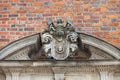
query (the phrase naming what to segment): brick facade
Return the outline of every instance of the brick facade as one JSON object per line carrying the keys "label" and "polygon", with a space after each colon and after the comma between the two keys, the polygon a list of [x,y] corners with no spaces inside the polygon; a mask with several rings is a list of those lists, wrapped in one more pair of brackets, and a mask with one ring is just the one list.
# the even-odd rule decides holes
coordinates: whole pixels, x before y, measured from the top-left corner
{"label": "brick facade", "polygon": [[84,33],[90,34],[109,42],[118,47],[120,47],[120,0],[0,0],[0,48],[1,48],[11,42],[18,39],[28,35],[34,34],[43,31],[47,26],[47,22],[50,18],[54,21],[56,21],[56,18],[61,17],[66,21],[67,18],[71,19],[77,31]]}

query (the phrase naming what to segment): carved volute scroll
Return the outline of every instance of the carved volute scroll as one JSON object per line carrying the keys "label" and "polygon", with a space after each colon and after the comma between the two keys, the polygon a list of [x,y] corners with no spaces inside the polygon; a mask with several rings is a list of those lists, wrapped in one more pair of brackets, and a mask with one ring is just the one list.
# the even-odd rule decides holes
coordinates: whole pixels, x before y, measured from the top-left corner
{"label": "carved volute scroll", "polygon": [[42,34],[41,39],[42,37],[43,48],[45,52],[46,56],[50,57],[48,58],[53,58],[57,60],[64,60],[68,57],[70,57],[74,55],[79,52],[80,48],[82,45],[80,37],[76,31],[75,33],[75,30],[70,21],[67,21],[66,25],[63,24],[63,20],[62,19],[58,19],[57,21],[57,25],[53,25],[55,24],[51,21],[48,21],[48,27]]}

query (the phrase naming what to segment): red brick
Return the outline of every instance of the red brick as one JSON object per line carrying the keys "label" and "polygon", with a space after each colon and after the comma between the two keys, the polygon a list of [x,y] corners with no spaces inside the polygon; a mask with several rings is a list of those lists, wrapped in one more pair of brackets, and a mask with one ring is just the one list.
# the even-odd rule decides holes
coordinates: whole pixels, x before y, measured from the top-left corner
{"label": "red brick", "polygon": [[39,27],[37,27],[36,26],[35,31],[40,31],[41,29],[40,25]]}
{"label": "red brick", "polygon": [[109,33],[104,35],[106,35],[104,38],[108,39],[112,39],[112,36],[107,34],[109,34]]}
{"label": "red brick", "polygon": [[37,13],[43,13],[43,10],[41,9],[37,9],[39,10],[35,10],[32,12]]}
{"label": "red brick", "polygon": [[8,35],[7,38],[12,39],[14,39],[18,36],[14,35]]}
{"label": "red brick", "polygon": [[26,6],[26,3],[19,3],[16,5],[21,6]]}
{"label": "red brick", "polygon": [[93,32],[92,33],[92,34],[97,35],[101,35],[101,33],[97,31]]}
{"label": "red brick", "polygon": [[99,23],[95,23],[94,26],[98,27],[102,27],[103,26],[102,22],[97,22]]}
{"label": "red brick", "polygon": [[1,46],[0,44],[0,49],[4,47],[5,46]]}
{"label": "red brick", "polygon": [[8,15],[4,14],[6,15],[3,15],[4,18],[8,17]]}
{"label": "red brick", "polygon": [[117,19],[118,17],[118,16],[114,14],[112,15],[108,15],[108,18],[112,18]]}
{"label": "red brick", "polygon": [[35,9],[35,7],[31,6],[27,6],[29,7],[25,7],[25,10],[30,10],[30,11]]}
{"label": "red brick", "polygon": [[6,6],[7,7],[11,5],[8,3],[0,3],[0,7]]}
{"label": "red brick", "polygon": [[17,18],[17,20],[27,20],[27,18],[25,17],[21,17]]}
{"label": "red brick", "polygon": [[61,1],[57,2],[55,2],[55,5],[58,6],[64,6],[65,4],[65,2]]}
{"label": "red brick", "polygon": [[8,39],[0,39],[0,42],[8,42],[10,40]]}
{"label": "red brick", "polygon": [[8,24],[0,24],[0,27],[6,28],[11,26]]}
{"label": "red brick", "polygon": [[17,33],[12,33],[10,34],[22,35],[26,34],[26,32],[15,32]]}
{"label": "red brick", "polygon": [[68,16],[68,17],[73,15],[71,14],[73,13],[64,13],[64,16]]}
{"label": "red brick", "polygon": [[9,28],[6,30],[11,31],[17,31],[17,28]]}
{"label": "red brick", "polygon": [[79,23],[82,23],[82,19],[76,21]]}
{"label": "red brick", "polygon": [[3,22],[2,20],[2,24],[6,24],[7,23],[5,19]]}
{"label": "red brick", "polygon": [[85,19],[87,20],[83,20],[83,23],[91,23],[91,20],[89,19]]}
{"label": "red brick", "polygon": [[107,11],[107,8],[103,7],[101,7],[101,11],[103,12]]}
{"label": "red brick", "polygon": [[114,4],[118,1],[116,0],[108,0],[108,3],[113,4]]}
{"label": "red brick", "polygon": [[91,21],[91,22],[96,23],[100,22],[99,21],[98,19],[94,19],[92,20]]}
{"label": "red brick", "polygon": [[9,22],[8,20],[8,24],[16,24],[16,21],[14,21],[10,20]]}
{"label": "red brick", "polygon": [[85,23],[84,26],[85,26],[89,27],[93,25],[90,23]]}
{"label": "red brick", "polygon": [[14,11],[17,11],[18,9],[18,7],[9,7],[8,10],[12,11],[10,10]]}
{"label": "red brick", "polygon": [[59,10],[54,9],[51,9],[50,11],[51,13],[55,13]]}
{"label": "red brick", "polygon": [[91,11],[101,11],[101,8],[91,8]]}
{"label": "red brick", "polygon": [[18,0],[21,2],[25,2],[25,0]]}
{"label": "red brick", "polygon": [[107,8],[109,5],[107,4],[101,4],[101,7]]}
{"label": "red brick", "polygon": [[11,20],[16,20],[16,18],[11,18]]}
{"label": "red brick", "polygon": [[0,36],[2,38],[7,38],[5,37],[7,36],[4,35]]}
{"label": "red brick", "polygon": [[77,15],[79,16],[76,16],[76,20],[78,18],[79,19],[83,19],[85,17],[81,15]]}
{"label": "red brick", "polygon": [[35,0],[26,0],[26,2],[33,2]]}
{"label": "red brick", "polygon": [[48,13],[44,13],[43,16],[52,16],[52,14]]}
{"label": "red brick", "polygon": [[111,35],[115,35],[120,34],[120,30],[116,31],[111,31],[110,33]]}
{"label": "red brick", "polygon": [[5,14],[9,14],[9,12],[8,11],[2,11],[4,12],[0,12],[0,14],[7,15]]}
{"label": "red brick", "polygon": [[112,21],[110,19],[106,18],[102,18],[101,22],[102,20],[102,22],[106,22],[110,23]]}
{"label": "red brick", "polygon": [[26,10],[21,10],[17,11],[17,13],[26,13],[28,11]]}
{"label": "red brick", "polygon": [[26,16],[26,14],[24,13],[19,13],[20,18],[21,17]]}
{"label": "red brick", "polygon": [[117,39],[113,39],[112,41],[111,39],[111,42],[116,43],[119,41]]}
{"label": "red brick", "polygon": [[5,21],[9,20],[9,18],[0,18],[0,20]]}
{"label": "red brick", "polygon": [[73,1],[73,5],[80,5],[82,3],[79,1]]}
{"label": "red brick", "polygon": [[84,4],[83,8],[91,8],[91,5],[89,4]]}
{"label": "red brick", "polygon": [[18,0],[8,0],[11,2],[18,2]]}
{"label": "red brick", "polygon": [[8,35],[10,33],[8,32],[0,32],[0,35]]}
{"label": "red brick", "polygon": [[104,34],[108,36],[109,34],[109,32],[104,32]]}
{"label": "red brick", "polygon": [[85,19],[90,19],[90,16],[89,15],[85,15],[84,18]]}
{"label": "red brick", "polygon": [[92,17],[91,18],[95,19],[99,19],[100,17],[100,15],[94,14],[90,16]]}
{"label": "red brick", "polygon": [[43,6],[43,3],[41,2],[35,2],[34,1],[33,6]]}
{"label": "red brick", "polygon": [[119,23],[117,22],[112,22],[114,23],[110,23],[109,26],[119,26]]}

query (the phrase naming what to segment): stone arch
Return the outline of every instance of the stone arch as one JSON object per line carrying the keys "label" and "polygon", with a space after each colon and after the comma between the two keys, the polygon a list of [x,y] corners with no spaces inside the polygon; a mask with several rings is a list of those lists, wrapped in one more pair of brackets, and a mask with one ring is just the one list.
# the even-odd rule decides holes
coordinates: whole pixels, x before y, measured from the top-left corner
{"label": "stone arch", "polygon": [[[32,53],[40,51],[41,47],[42,47],[41,38],[41,34],[39,33],[37,34],[36,34],[26,37],[22,38],[11,43],[6,46],[0,50],[0,60],[30,60],[29,56],[28,55],[29,52],[34,52]],[[120,49],[110,44],[109,43],[102,40],[93,36],[86,34],[82,33],[78,33],[81,38],[82,43],[85,45],[91,46],[95,48],[96,50],[100,50],[104,52],[108,55],[112,57],[109,59],[115,59],[119,60],[120,58]]]}

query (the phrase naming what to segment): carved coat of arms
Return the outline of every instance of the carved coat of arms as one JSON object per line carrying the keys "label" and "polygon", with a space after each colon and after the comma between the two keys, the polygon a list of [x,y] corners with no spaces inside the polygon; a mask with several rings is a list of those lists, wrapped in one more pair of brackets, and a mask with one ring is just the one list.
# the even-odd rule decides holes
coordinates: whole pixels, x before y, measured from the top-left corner
{"label": "carved coat of arms", "polygon": [[42,37],[43,48],[45,52],[46,56],[51,57],[49,58],[53,58],[57,60],[63,60],[70,56],[74,55],[77,51],[78,53],[78,41],[79,37],[77,33],[77,31],[76,33],[70,21],[67,22],[65,26],[62,19],[58,19],[57,22],[57,23],[55,26],[52,21],[49,21],[48,23],[48,27],[42,34],[41,39]]}

